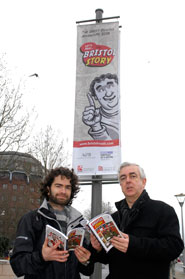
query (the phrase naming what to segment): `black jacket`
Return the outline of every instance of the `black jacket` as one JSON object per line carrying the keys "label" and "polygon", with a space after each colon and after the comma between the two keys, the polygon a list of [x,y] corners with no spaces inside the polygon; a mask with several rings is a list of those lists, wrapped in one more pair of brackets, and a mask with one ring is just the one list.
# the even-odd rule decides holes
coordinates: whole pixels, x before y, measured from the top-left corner
{"label": "black jacket", "polygon": [[[10,261],[11,266],[14,272],[17,276],[21,276],[25,275],[24,279],[80,279],[80,272],[86,275],[90,275],[93,271],[93,264],[91,265],[85,266],[79,263],[73,251],[71,251],[67,262],[63,263],[58,262],[54,261],[45,262],[42,257],[41,251],[45,238],[45,231],[46,223],[54,227],[59,230],[61,230],[60,225],[57,221],[55,215],[46,208],[42,206],[39,210],[32,211],[24,215],[21,219],[18,226],[16,239],[12,255]],[[77,223],[79,218],[82,218],[78,211],[71,207],[72,214],[70,222],[71,225]]]}
{"label": "black jacket", "polygon": [[184,246],[179,233],[179,224],[177,216],[173,208],[165,203],[164,202],[151,200],[145,190],[140,197],[135,203],[131,209],[129,209],[125,199],[116,203],[117,211],[112,215],[118,226],[121,231],[129,235],[129,246],[126,254],[114,248],[113,248],[106,254],[104,250],[99,253],[95,253],[95,261],[99,261],[106,264],[107,262],[109,265],[109,274],[107,278],[112,279],[122,278],[125,279],[169,279],[169,272],[170,262],[179,256]]}

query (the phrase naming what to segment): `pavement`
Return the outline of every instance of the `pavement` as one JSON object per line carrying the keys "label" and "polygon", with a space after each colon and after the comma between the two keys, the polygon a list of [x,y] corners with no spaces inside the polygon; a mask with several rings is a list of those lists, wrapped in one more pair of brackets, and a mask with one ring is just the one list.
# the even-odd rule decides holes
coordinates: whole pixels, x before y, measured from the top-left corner
{"label": "pavement", "polygon": [[[183,269],[183,265],[182,262],[177,262],[174,266],[174,268],[173,273],[171,268],[170,277],[169,279],[185,279],[185,274]],[[106,279],[107,276],[109,272],[108,271],[108,265],[103,265],[102,263],[102,278],[100,279]],[[85,276],[81,274],[81,279],[87,279],[91,278],[89,276]],[[25,277],[19,277],[19,279],[23,279]],[[12,278],[14,279],[18,278],[16,277],[16,276]]]}
{"label": "pavement", "polygon": [[[170,278],[168,279],[185,279],[185,274],[183,270],[183,266],[181,262],[180,264],[179,262],[175,264],[175,266],[174,273],[176,273],[172,275],[172,273],[171,271]],[[108,266],[106,265],[102,265],[102,279],[106,279],[106,277],[108,274]],[[81,279],[86,279],[90,278],[90,277],[82,275],[81,274]]]}
{"label": "pavement", "polygon": [[183,265],[182,262],[179,262],[175,264],[175,271],[173,277],[171,273],[171,275],[170,279],[185,279],[185,273],[183,269]]}

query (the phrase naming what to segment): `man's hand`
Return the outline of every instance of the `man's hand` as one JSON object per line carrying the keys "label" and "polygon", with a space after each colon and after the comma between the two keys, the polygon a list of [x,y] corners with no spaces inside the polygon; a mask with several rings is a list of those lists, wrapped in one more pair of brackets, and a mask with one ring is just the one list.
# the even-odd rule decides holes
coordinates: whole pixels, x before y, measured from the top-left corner
{"label": "man's hand", "polygon": [[96,249],[99,253],[102,249],[102,247],[100,243],[95,236],[91,233],[90,236],[91,243],[94,249]]}
{"label": "man's hand", "polygon": [[81,246],[77,246],[74,251],[74,252],[76,256],[79,261],[79,262],[83,263],[87,262],[90,258],[91,254],[90,251],[85,248]]}
{"label": "man's hand", "polygon": [[99,109],[96,109],[95,103],[92,96],[91,97],[91,93],[89,93],[88,92],[87,97],[89,101],[90,106],[85,107],[85,109],[82,116],[82,119],[85,124],[92,127],[93,131],[101,130],[102,129],[100,124],[101,116],[99,112]]}
{"label": "man's hand", "polygon": [[126,253],[129,245],[129,235],[125,234],[121,232],[122,236],[122,237],[115,236],[111,239],[111,243],[114,247],[122,252]]}
{"label": "man's hand", "polygon": [[42,256],[45,261],[51,261],[66,262],[69,256],[69,255],[68,251],[61,251],[57,249],[60,244],[60,242],[57,242],[54,246],[50,247],[48,247],[48,238],[46,238],[44,243],[42,247]]}

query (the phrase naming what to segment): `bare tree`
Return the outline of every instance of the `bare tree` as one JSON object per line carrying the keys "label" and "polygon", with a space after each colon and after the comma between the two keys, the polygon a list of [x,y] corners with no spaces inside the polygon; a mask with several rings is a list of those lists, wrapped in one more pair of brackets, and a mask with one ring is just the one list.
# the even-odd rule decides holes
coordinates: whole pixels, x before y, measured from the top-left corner
{"label": "bare tree", "polygon": [[[103,200],[102,205],[102,212],[106,212],[110,214],[112,214],[114,211],[113,206],[111,206],[110,202],[104,202]],[[83,214],[86,219],[90,220],[91,218],[91,209],[89,208],[85,210]]]}
{"label": "bare tree", "polygon": [[20,149],[24,144],[28,137],[27,130],[29,126],[30,113],[24,112],[23,107],[23,88],[21,88],[21,80],[18,85],[15,85],[9,74],[9,72],[6,67],[6,63],[3,55],[0,59],[0,151],[12,150],[16,151]]}
{"label": "bare tree", "polygon": [[54,130],[51,126],[47,126],[45,130],[41,130],[38,135],[35,136],[28,152],[29,153],[31,154],[40,161],[44,168],[44,174],[46,175],[48,171],[49,170],[55,167],[58,167],[62,165],[64,166],[68,166],[69,165],[68,161],[69,157],[69,155],[65,148],[64,140],[60,135],[60,133]]}

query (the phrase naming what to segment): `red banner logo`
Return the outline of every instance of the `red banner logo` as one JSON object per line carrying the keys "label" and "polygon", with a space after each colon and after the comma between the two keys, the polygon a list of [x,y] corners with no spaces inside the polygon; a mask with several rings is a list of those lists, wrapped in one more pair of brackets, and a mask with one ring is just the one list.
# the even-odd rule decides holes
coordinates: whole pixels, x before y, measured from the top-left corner
{"label": "red banner logo", "polygon": [[92,42],[88,42],[88,43],[83,44],[80,49],[83,54],[83,61],[86,66],[97,67],[102,67],[107,65],[111,63],[115,55],[115,51],[111,48],[103,45],[96,45],[96,44]]}
{"label": "red banner logo", "polygon": [[82,172],[83,168],[82,165],[78,165],[77,170],[79,171],[77,172]]}

